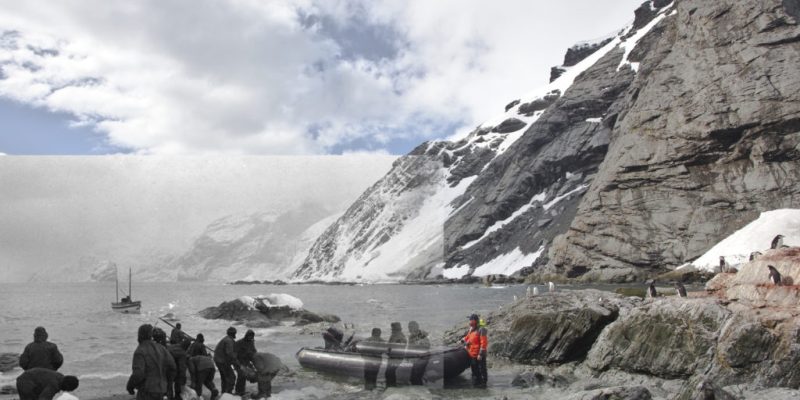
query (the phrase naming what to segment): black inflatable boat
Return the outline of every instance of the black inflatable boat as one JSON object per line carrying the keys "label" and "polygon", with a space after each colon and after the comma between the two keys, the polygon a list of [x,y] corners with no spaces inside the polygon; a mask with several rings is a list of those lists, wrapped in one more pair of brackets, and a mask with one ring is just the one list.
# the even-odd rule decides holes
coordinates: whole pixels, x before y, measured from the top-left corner
{"label": "black inflatable boat", "polygon": [[359,378],[364,378],[366,371],[371,371],[382,377],[387,368],[396,368],[397,383],[410,383],[413,370],[424,371],[424,379],[429,382],[433,382],[443,379],[448,380],[456,377],[469,367],[469,357],[466,351],[461,347],[437,349],[430,349],[415,348],[403,345],[381,343],[359,342],[352,346],[353,351],[330,350],[319,348],[302,348],[297,352],[296,356],[301,366],[324,373]]}

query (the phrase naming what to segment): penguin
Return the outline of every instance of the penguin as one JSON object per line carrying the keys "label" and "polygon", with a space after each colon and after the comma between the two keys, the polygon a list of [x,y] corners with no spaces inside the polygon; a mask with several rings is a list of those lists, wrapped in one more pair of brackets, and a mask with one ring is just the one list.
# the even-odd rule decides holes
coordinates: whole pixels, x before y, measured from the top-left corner
{"label": "penguin", "polygon": [[685,287],[682,283],[678,282],[675,282],[674,285],[677,293],[679,297],[687,297],[687,292]]}
{"label": "penguin", "polygon": [[548,291],[551,292],[555,292],[556,288],[554,283],[551,281],[552,282],[548,282]]}
{"label": "penguin", "polygon": [[532,289],[529,285],[526,289],[526,297],[528,298],[532,297]]}
{"label": "penguin", "polygon": [[513,295],[513,300],[514,302],[518,301],[518,299],[517,295]]}
{"label": "penguin", "polygon": [[657,290],[656,289],[654,285],[655,285],[655,280],[653,280],[649,285],[648,290],[648,294],[650,298],[654,298],[658,296]]}
{"label": "penguin", "polygon": [[533,296],[535,296],[539,295],[539,291],[537,286],[534,286],[532,292]]}
{"label": "penguin", "polygon": [[783,246],[783,240],[784,236],[780,234],[779,234],[772,240],[770,249],[777,249]]}
{"label": "penguin", "polygon": [[762,255],[762,253],[757,251],[755,251],[751,253],[750,252],[749,261],[753,261],[755,260]]}
{"label": "penguin", "polygon": [[720,272],[724,273],[728,272],[728,265],[724,257],[725,256],[720,256],[719,259]]}
{"label": "penguin", "polygon": [[770,279],[772,283],[778,286],[782,285],[781,284],[781,275],[774,266],[770,265],[768,265]]}

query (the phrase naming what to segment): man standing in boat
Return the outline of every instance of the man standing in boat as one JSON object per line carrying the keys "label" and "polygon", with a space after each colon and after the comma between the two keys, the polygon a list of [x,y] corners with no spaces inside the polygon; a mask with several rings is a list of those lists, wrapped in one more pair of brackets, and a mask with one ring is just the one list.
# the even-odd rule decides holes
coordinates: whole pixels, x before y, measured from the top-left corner
{"label": "man standing in boat", "polygon": [[238,370],[240,366],[235,351],[235,343],[236,329],[232,326],[227,329],[226,334],[217,345],[214,351],[214,361],[220,373],[221,383],[221,389],[222,393],[226,393],[233,394],[236,377],[234,369]]}
{"label": "man standing in boat", "polygon": [[[365,390],[372,390],[376,388],[377,384],[377,378],[379,371],[381,362],[380,358],[376,363],[372,356],[364,355],[364,368]],[[372,329],[371,336],[363,342],[383,344],[385,341],[381,336],[382,332],[381,329],[376,327]]]}
{"label": "man standing in boat", "polygon": [[[415,321],[409,321],[408,326],[409,333],[408,340],[408,344],[413,347],[426,350],[430,349],[430,341],[427,333],[419,328],[419,324]],[[422,356],[413,361],[410,379],[411,385],[424,385],[423,379],[428,360],[427,356]]]}
{"label": "man standing in boat", "polygon": [[63,363],[63,357],[58,349],[57,345],[51,342],[47,341],[48,335],[44,327],[35,327],[33,336],[34,341],[26,346],[23,352],[19,358],[19,365],[24,370],[28,370],[34,368],[44,368],[56,371],[60,368]]}
{"label": "man standing in boat", "polygon": [[[385,375],[386,387],[391,387],[396,386],[396,372],[402,360],[402,356],[397,356],[392,353],[392,347],[390,347]],[[400,322],[391,322],[391,333],[388,342],[390,345],[395,344],[401,344],[400,349],[404,349],[407,344],[407,340],[402,331],[402,326]]]}
{"label": "man standing in boat", "polygon": [[481,334],[481,329],[479,326],[480,317],[476,314],[469,315],[469,329],[466,335],[462,340],[469,355],[473,386],[477,388],[486,388],[486,383],[483,370],[486,366],[485,360],[488,346],[488,336]]}

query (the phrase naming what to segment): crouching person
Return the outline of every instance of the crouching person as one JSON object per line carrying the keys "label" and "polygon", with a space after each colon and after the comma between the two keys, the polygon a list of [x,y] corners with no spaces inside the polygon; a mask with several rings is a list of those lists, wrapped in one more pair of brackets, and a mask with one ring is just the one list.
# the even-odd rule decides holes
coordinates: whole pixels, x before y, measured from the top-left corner
{"label": "crouching person", "polygon": [[214,361],[210,356],[204,355],[199,355],[188,358],[187,367],[191,377],[192,388],[194,389],[198,397],[202,397],[203,386],[207,387],[211,392],[211,396],[210,400],[214,400],[218,397],[219,393],[214,383],[215,369]]}
{"label": "crouching person", "polygon": [[271,397],[272,387],[271,382],[280,370],[282,364],[279,358],[269,353],[256,352],[253,357],[253,364],[255,368],[255,371],[249,370],[251,374],[247,377],[249,382],[257,383],[258,387],[258,393],[253,397],[256,399]]}
{"label": "crouching person", "polygon": [[65,376],[57,372],[47,368],[36,367],[27,370],[16,379],[16,384],[18,393],[20,400],[52,400],[58,392],[63,392],[59,397],[68,396],[75,398],[70,392],[78,388],[79,382],[77,377],[69,375]]}

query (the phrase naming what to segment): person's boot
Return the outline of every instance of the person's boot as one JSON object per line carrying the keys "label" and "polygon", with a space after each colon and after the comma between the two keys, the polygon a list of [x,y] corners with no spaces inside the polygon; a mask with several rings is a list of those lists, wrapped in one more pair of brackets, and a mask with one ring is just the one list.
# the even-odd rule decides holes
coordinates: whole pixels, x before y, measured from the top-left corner
{"label": "person's boot", "polygon": [[211,396],[209,400],[215,400],[217,399],[219,395],[219,391],[215,389],[211,391]]}

